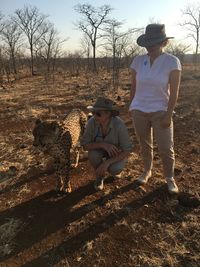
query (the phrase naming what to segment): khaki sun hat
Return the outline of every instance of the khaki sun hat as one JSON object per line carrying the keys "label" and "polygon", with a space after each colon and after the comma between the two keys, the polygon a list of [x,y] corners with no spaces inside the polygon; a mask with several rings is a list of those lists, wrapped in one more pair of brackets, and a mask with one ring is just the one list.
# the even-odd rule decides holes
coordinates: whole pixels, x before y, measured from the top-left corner
{"label": "khaki sun hat", "polygon": [[119,115],[119,111],[115,105],[117,105],[113,101],[107,98],[102,97],[98,97],[97,100],[93,106],[88,106],[87,109],[92,112],[95,111],[109,111],[111,112],[113,116],[115,116]]}
{"label": "khaki sun hat", "polygon": [[138,37],[137,42],[138,45],[142,47],[148,47],[156,45],[163,42],[164,41],[168,39],[171,39],[175,37],[167,37],[165,31],[165,25],[163,24],[148,24],[146,28],[145,33]]}

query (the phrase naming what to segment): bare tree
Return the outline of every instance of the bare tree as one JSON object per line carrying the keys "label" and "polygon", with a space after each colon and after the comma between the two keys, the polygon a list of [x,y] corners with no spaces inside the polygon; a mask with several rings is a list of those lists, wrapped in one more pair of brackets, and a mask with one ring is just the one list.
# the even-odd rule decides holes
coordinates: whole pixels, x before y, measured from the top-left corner
{"label": "bare tree", "polygon": [[143,48],[141,48],[141,47],[137,45],[136,40],[137,39],[133,34],[131,37],[130,35],[128,39],[128,43],[127,45],[123,47],[123,57],[124,61],[126,61],[125,67],[126,66],[128,66],[129,67],[134,56],[135,57],[137,55],[141,54],[143,50]]}
{"label": "bare tree", "polygon": [[[3,66],[2,52],[2,48],[0,44],[0,85],[3,86],[2,84],[3,82],[3,70],[2,72]],[[0,34],[3,28],[3,24],[2,21],[3,17],[2,13],[0,11]]]}
{"label": "bare tree", "polygon": [[184,20],[182,23],[179,24],[184,27],[185,27],[189,34],[188,33],[188,37],[191,37],[195,42],[195,54],[197,55],[199,51],[200,39],[200,3],[198,3],[195,7],[195,4],[191,5],[188,5],[183,11],[182,9],[182,14],[185,19]]}
{"label": "bare tree", "polygon": [[68,39],[62,40],[60,39],[57,31],[52,23],[48,22],[47,23],[43,23],[43,24],[39,29],[39,34],[41,31],[41,37],[38,41],[35,47],[36,54],[40,57],[43,58],[47,67],[47,72],[51,72],[50,71],[51,62],[53,66],[53,63],[58,55],[58,52],[61,44],[67,40]]}
{"label": "bare tree", "polygon": [[16,62],[16,56],[20,46],[21,46],[21,42],[22,32],[18,25],[12,20],[8,20],[4,22],[4,27],[2,30],[1,35],[3,40],[7,46],[8,47],[7,51],[12,63],[13,70],[15,74],[17,73]]}
{"label": "bare tree", "polygon": [[83,55],[86,55],[87,61],[87,67],[89,71],[90,68],[90,57],[91,47],[91,43],[89,38],[88,35],[84,34],[82,38],[81,39],[81,46],[83,51]]}
{"label": "bare tree", "polygon": [[29,45],[31,56],[31,70],[33,76],[34,74],[34,47],[40,39],[45,32],[39,31],[40,26],[41,27],[45,20],[47,16],[43,14],[40,13],[37,7],[28,6],[24,6],[24,8],[22,9],[18,9],[15,11],[15,15],[13,19],[19,26],[28,38]]}
{"label": "bare tree", "polygon": [[113,19],[109,21],[108,21],[104,29],[105,33],[102,36],[104,37],[106,50],[111,52],[112,56],[112,82],[114,90],[115,91],[118,84],[119,78],[119,71],[121,63],[121,59],[126,48],[130,43],[129,42],[131,36],[135,33],[141,30],[142,29],[135,28],[137,29],[130,29],[124,32],[121,32],[120,29],[123,24],[123,22],[118,21],[114,19]]}
{"label": "bare tree", "polygon": [[2,31],[4,26],[3,19],[4,16],[3,15],[1,12],[0,10],[0,34],[1,32]]}
{"label": "bare tree", "polygon": [[77,24],[78,28],[82,31],[89,37],[93,50],[93,70],[97,72],[96,61],[96,45],[97,39],[101,37],[98,35],[98,31],[99,31],[101,26],[107,22],[107,18],[109,14],[112,9],[109,5],[104,5],[97,8],[96,8],[89,4],[79,4],[75,6],[75,10],[83,16],[83,20],[79,21]]}
{"label": "bare tree", "polygon": [[52,47],[52,68],[53,72],[55,70],[55,66],[56,60],[58,57],[62,57],[63,56],[63,52],[61,48],[62,44],[66,41],[67,41],[67,39],[63,40],[62,40],[58,37]]}
{"label": "bare tree", "polygon": [[168,45],[165,50],[169,53],[174,55],[179,58],[182,63],[183,60],[185,55],[188,51],[190,49],[190,45],[188,45],[174,41],[171,41]]}

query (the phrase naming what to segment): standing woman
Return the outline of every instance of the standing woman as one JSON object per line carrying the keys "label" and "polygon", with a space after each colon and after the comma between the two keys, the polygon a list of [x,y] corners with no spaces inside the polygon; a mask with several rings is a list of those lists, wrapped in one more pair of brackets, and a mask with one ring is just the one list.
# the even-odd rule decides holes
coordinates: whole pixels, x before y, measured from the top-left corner
{"label": "standing woman", "polygon": [[145,34],[141,35],[137,40],[138,45],[146,48],[147,54],[135,57],[131,65],[132,79],[130,98],[130,110],[132,115],[135,131],[140,144],[142,158],[144,166],[144,170],[140,177],[137,178],[138,183],[142,184],[146,184],[152,175],[153,157],[153,134],[154,134],[162,161],[163,165],[164,176],[167,182],[169,193],[178,193],[178,187],[175,182],[174,177],[174,167],[175,161],[173,143],[173,123],[172,118],[174,109],[177,101],[179,89],[181,73],[181,65],[178,58],[170,54],[164,52],[164,48],[167,44],[169,39],[174,37],[167,37],[165,31],[165,24],[149,24],[146,28]]}

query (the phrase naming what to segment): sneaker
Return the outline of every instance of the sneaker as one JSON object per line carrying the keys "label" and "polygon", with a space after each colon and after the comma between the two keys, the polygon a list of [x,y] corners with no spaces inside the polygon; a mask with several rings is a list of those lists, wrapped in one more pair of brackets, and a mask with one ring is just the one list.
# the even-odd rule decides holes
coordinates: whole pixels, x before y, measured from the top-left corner
{"label": "sneaker", "polygon": [[94,186],[95,190],[100,191],[98,190],[103,190],[104,186],[104,179],[101,177],[97,177],[94,183]]}
{"label": "sneaker", "polygon": [[175,181],[173,177],[171,178],[167,178],[167,182],[168,188],[169,193],[173,194],[177,194],[179,191],[178,186],[177,186]]}
{"label": "sneaker", "polygon": [[150,171],[146,172],[145,172],[139,177],[138,177],[136,181],[140,184],[143,185],[141,184],[146,184],[147,183],[149,178],[152,176],[152,172]]}

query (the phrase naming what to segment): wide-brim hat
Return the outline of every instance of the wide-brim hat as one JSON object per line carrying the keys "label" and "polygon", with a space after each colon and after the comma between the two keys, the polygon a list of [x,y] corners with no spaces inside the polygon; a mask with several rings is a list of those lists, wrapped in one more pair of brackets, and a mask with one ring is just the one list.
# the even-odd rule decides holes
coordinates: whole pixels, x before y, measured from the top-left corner
{"label": "wide-brim hat", "polygon": [[148,24],[146,28],[145,33],[138,37],[137,42],[138,45],[142,47],[147,47],[156,45],[163,42],[164,41],[168,39],[171,39],[175,37],[167,37],[165,31],[165,25],[163,24]]}
{"label": "wide-brim hat", "polygon": [[98,97],[94,105],[92,106],[88,106],[87,109],[92,112],[97,111],[110,111],[112,115],[112,116],[116,116],[119,115],[119,111],[117,107],[116,106],[115,102],[107,98],[102,97]]}

